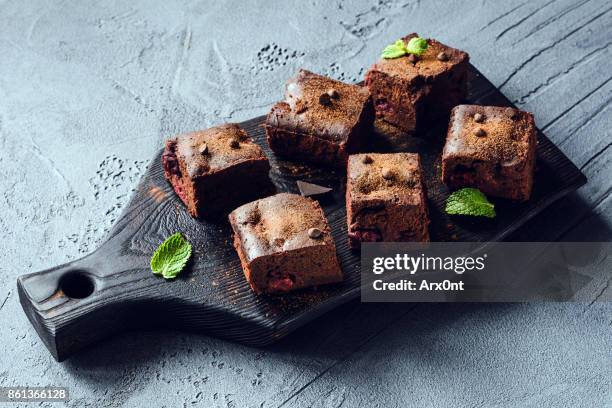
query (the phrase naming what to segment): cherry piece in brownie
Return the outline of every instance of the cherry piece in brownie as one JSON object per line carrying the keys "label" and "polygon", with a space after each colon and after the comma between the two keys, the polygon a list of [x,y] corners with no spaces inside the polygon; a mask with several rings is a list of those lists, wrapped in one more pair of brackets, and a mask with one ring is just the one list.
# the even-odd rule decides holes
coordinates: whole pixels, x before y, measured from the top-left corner
{"label": "cherry piece in brownie", "polygon": [[532,192],[537,139],[533,114],[511,108],[470,105],[460,105],[453,109],[450,120],[446,142],[442,157],[442,181],[452,189],[464,187],[476,187],[485,194],[520,201],[528,200]]}
{"label": "cherry piece in brownie", "polygon": [[278,155],[342,168],[346,162],[349,153],[357,151],[362,148],[371,130],[374,118],[374,113],[370,95],[368,89],[360,86],[347,84],[301,69],[297,75],[286,83],[285,100],[274,105],[267,117],[265,124],[267,139],[271,149]]}
{"label": "cherry piece in brownie", "polygon": [[270,166],[267,158],[260,147],[236,124],[224,124],[206,130],[180,135],[167,141],[162,158],[164,174],[193,217],[209,217],[228,213],[239,205],[275,192],[268,175]]}
{"label": "cherry piece in brownie", "polygon": [[336,254],[336,250],[329,225],[319,204],[310,198],[288,193],[281,193],[246,204],[233,211],[228,217],[234,232],[234,245],[239,256],[246,279],[256,293],[280,293],[311,286],[339,282],[343,277]]}
{"label": "cherry piece in brownie", "polygon": [[[419,57],[411,54],[392,59],[381,59],[370,68],[365,77],[365,84],[370,89],[376,110],[376,116],[406,132],[412,132],[423,128],[423,124],[435,119],[447,119],[451,109],[465,100],[467,83],[468,53],[452,48],[432,39],[427,39],[428,49]],[[402,38],[405,44],[418,35],[414,33]]]}
{"label": "cherry piece in brownie", "polygon": [[365,154],[351,155],[348,162],[346,201],[349,244],[351,248],[358,249],[361,242],[420,242],[429,241],[428,227],[429,223],[425,190],[422,179],[419,155],[414,153],[394,153],[392,154]]}

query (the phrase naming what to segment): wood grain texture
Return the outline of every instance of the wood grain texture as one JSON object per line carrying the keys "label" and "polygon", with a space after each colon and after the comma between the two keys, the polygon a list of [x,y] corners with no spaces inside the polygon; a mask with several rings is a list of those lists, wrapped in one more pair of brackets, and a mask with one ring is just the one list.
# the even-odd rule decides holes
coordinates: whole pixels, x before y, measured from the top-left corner
{"label": "wood grain texture", "polygon": [[[83,347],[126,329],[155,325],[202,332],[252,345],[267,345],[281,338],[325,312],[359,296],[360,281],[359,254],[348,248],[346,230],[345,177],[342,172],[276,158],[267,145],[262,125],[264,116],[241,123],[242,127],[263,147],[271,161],[271,177],[278,191],[297,193],[297,179],[331,187],[333,192],[319,199],[331,226],[345,278],[344,282],[282,296],[257,296],[250,289],[243,276],[239,260],[232,245],[231,230],[225,219],[214,222],[199,221],[190,217],[164,177],[159,152],[149,166],[130,203],[101,247],[85,258],[57,268],[20,277],[18,281],[20,300],[30,320],[54,357],[62,360]],[[527,203],[520,204],[494,199],[498,215],[494,220],[465,217],[448,217],[443,210],[449,191],[440,181],[440,156],[447,124],[442,122],[417,137],[386,133],[380,128],[372,136],[374,150],[420,152],[422,159],[431,221],[430,234],[433,241],[457,240],[484,243],[503,239],[553,202],[584,184],[587,178],[542,133],[538,133],[537,168],[532,197]],[[180,232],[194,245],[193,258],[186,271],[176,280],[168,282],[150,272],[148,262],[157,245],[175,232]],[[474,68],[470,66],[467,103],[510,107],[509,101]],[[87,286],[87,278],[93,282],[93,294],[75,299],[64,284],[79,277],[85,281],[73,283],[77,288]]]}

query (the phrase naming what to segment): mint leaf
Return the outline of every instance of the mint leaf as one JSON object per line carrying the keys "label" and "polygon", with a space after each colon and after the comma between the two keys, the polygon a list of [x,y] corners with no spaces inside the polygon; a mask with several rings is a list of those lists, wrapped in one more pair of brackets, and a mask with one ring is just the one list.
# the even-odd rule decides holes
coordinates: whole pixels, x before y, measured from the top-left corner
{"label": "mint leaf", "polygon": [[166,279],[171,279],[176,277],[184,268],[192,253],[192,247],[190,243],[184,239],[181,233],[176,233],[164,241],[156,250],[153,255],[150,262],[151,269],[154,274],[163,276]]}
{"label": "mint leaf", "polygon": [[480,190],[473,188],[464,188],[454,192],[447,198],[445,210],[448,214],[460,215],[481,216],[492,218],[496,216],[493,204],[489,202],[487,198]]}
{"label": "mint leaf", "polygon": [[426,51],[428,47],[427,40],[419,37],[412,37],[409,41],[406,47],[406,51],[411,54],[418,56],[422,55]]}
{"label": "mint leaf", "polygon": [[393,44],[387,46],[383,51],[381,57],[385,59],[391,59],[398,58],[407,54],[407,52],[403,40],[399,39]]}
{"label": "mint leaf", "polygon": [[414,37],[409,40],[407,46],[402,39],[397,40],[396,42],[392,44],[387,46],[383,51],[381,57],[384,59],[392,59],[401,57],[408,54],[412,54],[419,56],[423,54],[427,49],[428,45],[427,40],[419,37]]}

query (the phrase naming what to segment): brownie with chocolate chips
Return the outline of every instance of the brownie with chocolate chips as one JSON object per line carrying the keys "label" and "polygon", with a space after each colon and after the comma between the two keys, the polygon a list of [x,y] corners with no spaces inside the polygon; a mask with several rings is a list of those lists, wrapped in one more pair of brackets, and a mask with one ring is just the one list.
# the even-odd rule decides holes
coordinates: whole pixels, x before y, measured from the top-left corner
{"label": "brownie with chocolate chips", "polygon": [[520,201],[527,201],[531,194],[533,183],[537,139],[533,114],[512,108],[470,105],[459,105],[452,110],[446,142],[442,157],[442,180],[449,188],[476,187],[485,194]]}
{"label": "brownie with chocolate chips", "polygon": [[[273,193],[275,189],[268,175],[270,168],[269,162],[262,150],[238,124],[224,124],[209,129],[180,135],[166,141],[165,149],[162,155],[162,163],[165,177],[170,183],[193,217],[214,217],[228,213],[239,205]],[[242,179],[248,179],[248,183],[236,183]]]}
{"label": "brownie with chocolate chips", "polygon": [[[377,117],[405,131],[411,133],[421,129],[432,120],[447,119],[451,109],[465,99],[467,88],[467,70],[470,58],[467,53],[443,44],[433,39],[427,39],[428,49],[420,56],[409,54],[393,59],[381,59],[368,70],[365,77],[365,84],[370,90],[374,103]],[[401,39],[406,45],[412,38],[419,37],[415,32]]]}
{"label": "brownie with chocolate chips", "polygon": [[346,202],[349,244],[352,249],[359,249],[361,242],[424,242],[429,241],[428,227],[429,223],[425,188],[423,182],[419,155],[414,153],[372,154],[351,155],[348,162],[347,177]]}
{"label": "brownie with chocolate chips", "polygon": [[268,115],[264,125],[270,147],[277,155],[337,167],[345,166],[348,154],[359,150],[365,144],[373,125],[374,113],[371,98],[368,89],[357,85],[351,85],[304,70],[300,70],[297,75],[288,81],[285,88],[285,100],[274,105]]}
{"label": "brownie with chocolate chips", "polygon": [[336,254],[336,250],[330,228],[320,205],[312,199],[298,195],[286,193],[279,193],[244,205],[234,210],[228,217],[234,233],[234,246],[239,256],[246,279],[255,293],[281,293],[307,287],[343,281],[343,276]]}

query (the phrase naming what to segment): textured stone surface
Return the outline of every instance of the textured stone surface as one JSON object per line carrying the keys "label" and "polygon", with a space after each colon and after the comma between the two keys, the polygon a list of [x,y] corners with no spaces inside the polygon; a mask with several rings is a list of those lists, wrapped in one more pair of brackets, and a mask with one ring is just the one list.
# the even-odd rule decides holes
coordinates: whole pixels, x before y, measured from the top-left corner
{"label": "textured stone surface", "polygon": [[0,231],[0,385],[50,385],[69,386],[73,407],[164,406],[249,407],[310,406],[455,407],[599,407],[612,405],[612,304],[590,301],[611,288],[610,282],[595,282],[592,298],[577,304],[486,305],[346,305],[271,348],[254,349],[198,335],[161,331],[126,333],[61,364],[54,362],[21,312],[15,289],[15,277],[82,256],[95,248],[121,210],[152,155],[168,135],[263,114],[282,94],[282,83],[300,67],[348,81],[357,81],[387,43],[413,30],[469,51],[474,64],[518,105],[535,113],[536,122],[589,177],[589,184],[542,215],[516,235],[516,240],[611,240],[612,211],[612,160],[610,116],[612,95],[612,5],[604,0],[576,0],[499,2],[474,0],[426,1],[411,0],[274,2],[132,1],[77,2],[0,0]]}

